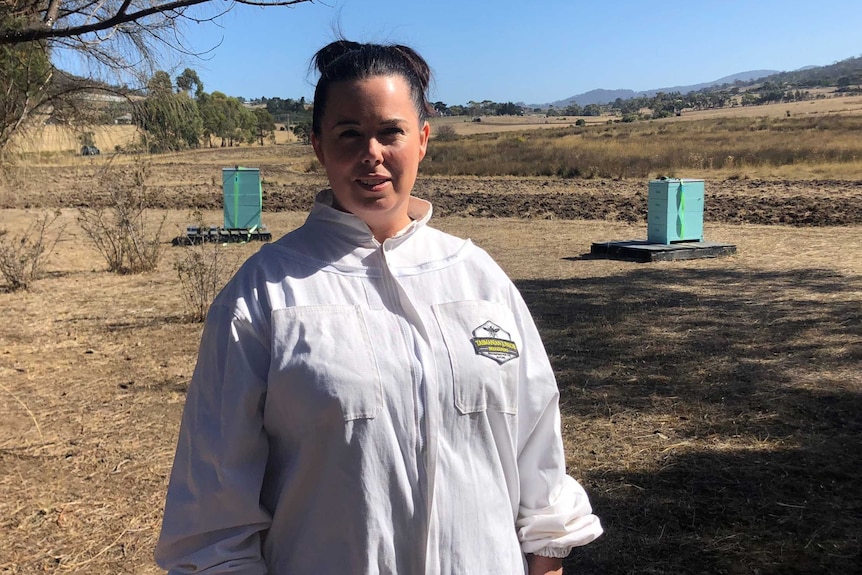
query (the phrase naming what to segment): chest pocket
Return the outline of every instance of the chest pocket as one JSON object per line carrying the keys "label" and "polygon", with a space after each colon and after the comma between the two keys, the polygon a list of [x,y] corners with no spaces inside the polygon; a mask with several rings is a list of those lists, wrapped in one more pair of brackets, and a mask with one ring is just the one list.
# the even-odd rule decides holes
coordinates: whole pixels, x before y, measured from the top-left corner
{"label": "chest pocket", "polygon": [[455,405],[462,414],[483,412],[489,409],[509,414],[517,414],[517,402],[520,337],[516,331],[514,318],[510,310],[504,305],[487,301],[475,300],[438,304],[433,307],[448,352],[453,379]]}
{"label": "chest pocket", "polygon": [[279,416],[287,424],[296,428],[373,418],[378,415],[382,404],[382,388],[380,375],[362,309],[358,306],[332,305],[285,308],[273,312],[273,351],[267,402],[280,412]]}

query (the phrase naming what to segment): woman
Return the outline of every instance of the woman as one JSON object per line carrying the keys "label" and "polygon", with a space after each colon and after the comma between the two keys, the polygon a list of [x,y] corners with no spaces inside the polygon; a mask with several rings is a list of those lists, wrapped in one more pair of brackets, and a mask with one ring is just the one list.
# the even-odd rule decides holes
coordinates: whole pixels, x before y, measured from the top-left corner
{"label": "woman", "polygon": [[171,573],[324,574],[491,574],[558,573],[571,547],[592,541],[602,531],[581,486],[565,474],[555,380],[532,319],[515,287],[488,255],[470,243],[429,228],[431,204],[410,195],[428,143],[427,64],[410,48],[337,41],[319,51],[314,61],[321,75],[315,91],[312,144],[332,187],[319,193],[306,223],[249,259],[211,306],[185,408],[156,558]]}

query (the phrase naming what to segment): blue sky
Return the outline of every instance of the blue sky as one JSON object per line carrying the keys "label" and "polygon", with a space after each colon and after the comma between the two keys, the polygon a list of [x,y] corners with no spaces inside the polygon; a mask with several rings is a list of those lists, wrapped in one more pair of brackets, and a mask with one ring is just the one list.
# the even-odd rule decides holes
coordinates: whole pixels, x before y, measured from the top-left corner
{"label": "blue sky", "polygon": [[677,3],[631,0],[605,0],[601,2],[554,0],[523,2],[476,0],[413,2],[409,0],[328,0],[287,8],[238,6],[214,24],[188,25],[185,36],[188,44],[199,51],[219,44],[205,60],[176,61],[180,72],[186,64],[198,71],[207,92],[218,90],[233,96],[312,98],[314,77],[307,73],[308,60],[319,47],[334,39],[337,28],[350,40],[406,43],[417,49],[429,62],[436,76],[431,98],[453,104],[484,100],[546,103],[598,88],[640,90],[705,82],[739,72],[758,69],[791,70],[808,65],[826,65],[845,58],[862,55],[862,0],[698,0]]}

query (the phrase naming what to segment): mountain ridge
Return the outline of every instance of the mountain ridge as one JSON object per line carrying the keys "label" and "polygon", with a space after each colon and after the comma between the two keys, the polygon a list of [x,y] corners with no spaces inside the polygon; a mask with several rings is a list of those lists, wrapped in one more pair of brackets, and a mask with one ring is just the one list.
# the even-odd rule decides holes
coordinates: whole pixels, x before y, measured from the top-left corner
{"label": "mountain ridge", "polygon": [[689,85],[660,88],[638,91],[627,89],[610,90],[606,89],[596,89],[536,107],[565,107],[573,103],[583,106],[591,104],[606,104],[612,102],[618,98],[625,99],[640,97],[651,97],[660,92],[666,93],[677,92],[684,94],[715,86],[737,82],[748,82],[780,73],[780,71],[770,70],[751,70],[722,77],[713,81]]}

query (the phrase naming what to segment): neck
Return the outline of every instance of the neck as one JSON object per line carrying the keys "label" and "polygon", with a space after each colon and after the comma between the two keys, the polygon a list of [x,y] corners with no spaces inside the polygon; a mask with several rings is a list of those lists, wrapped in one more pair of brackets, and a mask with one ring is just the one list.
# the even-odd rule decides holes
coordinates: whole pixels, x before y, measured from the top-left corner
{"label": "neck", "polygon": [[366,221],[374,237],[378,242],[382,243],[387,239],[393,237],[411,223],[412,219],[405,214],[403,221],[399,219],[398,221],[389,222],[385,225],[373,225]]}
{"label": "neck", "polygon": [[[384,217],[379,221],[369,221],[369,219],[361,218],[370,229],[374,238],[380,243],[396,235],[414,220],[409,214],[405,213],[395,217],[395,219]],[[331,204],[333,208],[346,213],[352,213],[340,205],[333,193]]]}

